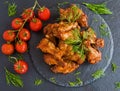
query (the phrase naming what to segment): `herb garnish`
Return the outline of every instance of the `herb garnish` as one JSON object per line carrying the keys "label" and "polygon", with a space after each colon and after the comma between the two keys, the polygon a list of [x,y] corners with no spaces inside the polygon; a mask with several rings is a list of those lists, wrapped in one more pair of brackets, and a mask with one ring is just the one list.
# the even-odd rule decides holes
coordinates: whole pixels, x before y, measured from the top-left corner
{"label": "herb garnish", "polygon": [[60,14],[60,20],[62,21],[66,20],[68,22],[75,22],[78,18],[79,20],[79,18],[82,13],[79,9],[80,8],[76,5],[72,5],[70,8],[70,11],[68,12],[63,13],[65,14]]}
{"label": "herb garnish", "polygon": [[87,3],[84,2],[83,4],[88,8],[94,12],[98,14],[112,14],[112,12],[106,7],[106,3],[99,4]]}
{"label": "herb garnish", "polygon": [[120,89],[120,82],[115,82],[115,88]]}
{"label": "herb garnish", "polygon": [[92,77],[95,79],[97,79],[105,75],[103,69],[100,69],[98,70],[92,74]]}
{"label": "herb garnish", "polygon": [[59,8],[64,5],[68,4],[70,2],[61,2],[57,4],[58,9]]}
{"label": "herb garnish", "polygon": [[107,27],[106,24],[101,24],[99,28],[100,34],[103,36],[109,36],[109,32],[107,31],[106,30]]}
{"label": "herb garnish", "polygon": [[54,77],[51,77],[50,80],[51,82],[56,83],[56,81]]}
{"label": "herb garnish", "polygon": [[42,80],[40,79],[36,79],[34,82],[35,85],[38,86],[42,84]]}
{"label": "herb garnish", "polygon": [[114,63],[112,63],[111,68],[112,66],[112,71],[115,72],[117,70],[118,66]]}
{"label": "herb garnish", "polygon": [[74,76],[77,76],[81,74],[81,72],[79,71],[75,73]]}
{"label": "herb garnish", "polygon": [[69,38],[66,40],[65,41],[66,44],[74,45],[75,44],[79,44],[81,41],[79,30],[80,29],[76,29],[72,31],[73,37],[71,38]]}
{"label": "herb garnish", "polygon": [[16,11],[17,5],[14,3],[8,3],[8,16],[14,16],[16,14],[17,10]]}
{"label": "herb garnish", "polygon": [[76,81],[70,82],[69,83],[69,84],[71,87],[79,85],[82,85],[83,83],[83,82],[80,78],[76,78]]}
{"label": "herb garnish", "polygon": [[23,87],[23,82],[20,76],[14,74],[10,72],[5,68],[6,80],[8,85],[12,84],[13,85],[17,87]]}

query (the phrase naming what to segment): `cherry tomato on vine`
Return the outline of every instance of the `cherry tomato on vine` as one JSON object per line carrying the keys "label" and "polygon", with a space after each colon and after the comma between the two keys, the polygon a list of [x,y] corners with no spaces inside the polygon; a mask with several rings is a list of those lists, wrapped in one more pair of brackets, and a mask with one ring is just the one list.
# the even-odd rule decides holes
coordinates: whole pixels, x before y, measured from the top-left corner
{"label": "cherry tomato on vine", "polygon": [[14,69],[17,73],[21,74],[25,74],[28,70],[28,66],[27,62],[26,62],[23,60],[18,60],[18,61],[14,63]]}
{"label": "cherry tomato on vine", "polygon": [[6,32],[5,30],[3,34],[3,38],[6,42],[7,41],[11,42],[15,40],[16,35],[14,31],[10,30],[6,30]]}
{"label": "cherry tomato on vine", "polygon": [[19,29],[23,24],[23,20],[20,18],[15,18],[14,20],[13,18],[11,25],[13,29]]}
{"label": "cherry tomato on vine", "polygon": [[2,43],[1,49],[2,53],[6,55],[10,55],[14,53],[14,46],[12,44],[4,43],[3,45]]}
{"label": "cherry tomato on vine", "polygon": [[27,50],[28,49],[27,44],[25,41],[20,40],[15,44],[15,48],[18,53],[25,53]]}
{"label": "cherry tomato on vine", "polygon": [[42,7],[44,8],[40,8],[38,11],[38,16],[41,20],[45,21],[49,19],[51,14],[50,10],[46,7]]}
{"label": "cherry tomato on vine", "polygon": [[37,18],[33,18],[30,22],[29,24],[30,28],[32,31],[36,31],[36,32],[41,30],[42,26],[42,24],[41,20]]}
{"label": "cherry tomato on vine", "polygon": [[34,17],[34,11],[30,8],[26,9],[25,9],[22,14],[23,15],[21,15],[24,20],[28,18],[28,22],[29,21]]}
{"label": "cherry tomato on vine", "polygon": [[24,28],[20,30],[22,31],[19,32],[19,38],[24,41],[28,41],[30,39],[31,35],[28,29]]}

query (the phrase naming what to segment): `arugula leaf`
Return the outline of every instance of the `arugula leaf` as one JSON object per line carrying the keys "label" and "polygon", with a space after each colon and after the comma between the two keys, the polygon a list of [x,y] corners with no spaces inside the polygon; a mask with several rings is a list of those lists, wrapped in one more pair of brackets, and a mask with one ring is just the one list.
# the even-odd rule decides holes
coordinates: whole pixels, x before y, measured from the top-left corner
{"label": "arugula leaf", "polygon": [[97,79],[105,75],[104,71],[102,70],[104,69],[100,69],[98,70],[92,74],[92,77],[95,79]]}
{"label": "arugula leaf", "polygon": [[99,4],[87,3],[83,2],[84,5],[88,8],[94,12],[98,14],[112,14],[112,12],[107,8],[105,3]]}
{"label": "arugula leaf", "polygon": [[35,85],[38,86],[42,84],[42,80],[40,79],[36,79],[34,82]]}

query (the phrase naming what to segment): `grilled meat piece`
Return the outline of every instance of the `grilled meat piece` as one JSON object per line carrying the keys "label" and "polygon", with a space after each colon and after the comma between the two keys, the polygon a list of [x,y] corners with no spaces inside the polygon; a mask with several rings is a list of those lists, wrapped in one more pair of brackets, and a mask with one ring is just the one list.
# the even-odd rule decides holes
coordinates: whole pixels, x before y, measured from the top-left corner
{"label": "grilled meat piece", "polygon": [[64,62],[64,65],[66,66],[56,65],[52,67],[51,68],[52,71],[56,73],[61,73],[65,74],[73,72],[73,71],[79,67],[79,65],[73,62],[71,62],[67,61],[69,62]]}
{"label": "grilled meat piece", "polygon": [[71,7],[64,9],[60,8],[59,13],[60,11],[60,19],[63,21],[74,22],[78,22],[79,23],[81,27],[88,27],[88,18],[86,14],[80,9],[78,8],[79,7],[74,4],[72,4]]}
{"label": "grilled meat piece", "polygon": [[88,48],[89,50],[87,55],[87,59],[89,63],[93,64],[97,63],[101,60],[101,56],[102,56],[100,51],[98,49],[92,48],[90,45]]}

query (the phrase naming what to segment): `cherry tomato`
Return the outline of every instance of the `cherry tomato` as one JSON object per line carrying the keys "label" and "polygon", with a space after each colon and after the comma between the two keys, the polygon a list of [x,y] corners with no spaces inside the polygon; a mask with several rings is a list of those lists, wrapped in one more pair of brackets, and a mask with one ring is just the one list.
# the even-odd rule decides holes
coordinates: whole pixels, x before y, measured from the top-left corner
{"label": "cherry tomato", "polygon": [[10,55],[14,53],[14,46],[11,44],[6,43],[2,45],[1,49],[2,53],[6,55]]}
{"label": "cherry tomato", "polygon": [[23,20],[20,18],[15,18],[14,20],[13,18],[11,25],[13,29],[19,29],[23,24]]}
{"label": "cherry tomato", "polygon": [[49,19],[51,14],[49,9],[46,7],[42,7],[44,8],[40,8],[38,11],[38,16],[41,20],[45,21]]}
{"label": "cherry tomato", "polygon": [[25,74],[28,70],[28,66],[27,62],[26,62],[22,60],[18,60],[18,61],[14,63],[14,69],[17,73],[21,74]]}
{"label": "cherry tomato", "polygon": [[11,30],[7,30],[5,31],[4,31],[3,35],[3,39],[10,42],[14,41],[16,36],[15,32]]}
{"label": "cherry tomato", "polygon": [[31,35],[28,29],[23,28],[23,29],[20,30],[19,34],[19,38],[24,41],[28,41],[30,39]]}
{"label": "cherry tomato", "polygon": [[19,41],[15,44],[15,48],[18,53],[25,53],[26,52],[28,48],[27,47],[27,43],[24,41],[21,40]]}
{"label": "cherry tomato", "polygon": [[33,18],[30,22],[29,27],[30,25],[30,29],[33,31],[37,31],[35,32],[40,31],[41,27],[42,29],[42,24],[41,20],[37,18]]}
{"label": "cherry tomato", "polygon": [[24,10],[22,14],[23,15],[21,15],[24,20],[28,18],[28,22],[29,21],[34,17],[34,11],[32,9],[28,8],[29,9]]}

